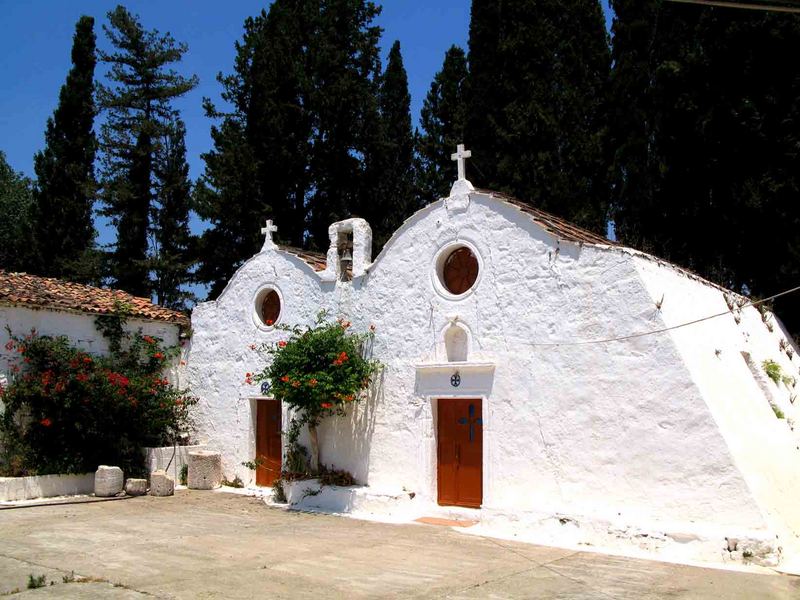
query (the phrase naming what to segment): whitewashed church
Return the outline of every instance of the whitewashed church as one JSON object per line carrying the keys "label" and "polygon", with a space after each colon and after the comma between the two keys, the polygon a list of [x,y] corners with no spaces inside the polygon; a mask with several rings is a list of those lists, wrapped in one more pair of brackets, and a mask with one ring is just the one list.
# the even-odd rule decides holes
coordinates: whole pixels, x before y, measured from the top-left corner
{"label": "whitewashed church", "polygon": [[[286,337],[274,324],[312,324],[320,309],[351,321],[356,332],[376,326],[374,356],[386,366],[371,398],[356,405],[349,418],[330,418],[320,430],[321,462],[350,471],[362,485],[361,498],[392,498],[418,516],[448,510],[474,515],[478,530],[512,536],[528,531],[538,541],[616,548],[624,545],[681,559],[750,560],[796,570],[800,553],[800,443],[796,381],[800,359],[780,322],[739,297],[673,264],[620,245],[498,193],[474,189],[464,176],[464,147],[458,147],[459,178],[448,195],[414,214],[397,230],[378,256],[372,257],[370,226],[361,218],[331,224],[327,256],[275,245],[269,221],[262,250],[239,269],[218,299],[195,307],[187,374],[198,403],[200,440],[222,453],[226,476],[268,486],[281,467],[281,428],[289,421],[285,410],[245,380],[245,373],[263,369],[263,358],[253,347]],[[763,361],[775,361],[782,375],[777,384],[764,373]],[[256,475],[241,464],[258,456],[267,461]],[[339,510],[359,509],[352,494]]]}

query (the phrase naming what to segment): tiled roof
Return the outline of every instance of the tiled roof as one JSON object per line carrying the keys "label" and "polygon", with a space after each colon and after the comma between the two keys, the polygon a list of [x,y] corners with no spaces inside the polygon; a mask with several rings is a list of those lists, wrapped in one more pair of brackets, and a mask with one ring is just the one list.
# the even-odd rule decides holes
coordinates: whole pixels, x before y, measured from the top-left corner
{"label": "tiled roof", "polygon": [[326,254],[318,252],[305,250],[295,247],[279,245],[279,249],[295,256],[299,258],[305,262],[317,272],[325,270],[327,262],[327,258]]}
{"label": "tiled roof", "polygon": [[22,273],[0,271],[0,304],[38,307],[59,310],[76,311],[95,314],[105,314],[113,312],[116,300],[131,306],[131,316],[142,319],[169,322],[185,326],[189,326],[189,319],[185,314],[154,304],[147,298],[137,297],[122,291],[96,287]]}
{"label": "tiled roof", "polygon": [[488,190],[476,190],[476,192],[490,196],[514,206],[527,215],[535,222],[558,239],[570,241],[577,243],[584,243],[608,245],[618,245],[618,244],[600,235],[582,228],[560,218],[540,210],[506,194]]}

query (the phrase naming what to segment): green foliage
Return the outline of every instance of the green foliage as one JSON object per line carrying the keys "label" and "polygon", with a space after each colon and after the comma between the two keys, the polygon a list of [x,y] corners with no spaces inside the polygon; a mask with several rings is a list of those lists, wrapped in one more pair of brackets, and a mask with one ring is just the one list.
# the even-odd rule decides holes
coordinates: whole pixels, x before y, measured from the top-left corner
{"label": "green foliage", "polygon": [[223,477],[221,481],[221,485],[227,487],[238,488],[236,489],[244,488],[244,484],[240,477],[236,475],[233,480],[228,480],[227,478]]}
{"label": "green foliage", "polygon": [[447,195],[454,180],[454,165],[450,158],[457,145],[464,142],[466,134],[466,88],[468,76],[466,55],[462,49],[453,45],[446,53],[441,71],[436,74],[424,102],[420,120],[422,132],[418,137],[417,144],[420,163],[418,178],[418,192],[423,204],[434,201]]}
{"label": "green foliage", "polygon": [[233,74],[218,77],[223,87],[222,100],[232,108],[224,113],[207,100],[205,106],[208,116],[221,122],[212,128],[213,150],[203,156],[207,167],[195,198],[197,213],[212,223],[201,239],[199,279],[211,283],[211,296],[219,294],[236,268],[261,248],[260,222],[270,217],[278,224],[277,241],[295,246],[327,248],[329,223],[368,211],[378,199],[377,185],[383,168],[376,167],[384,142],[378,102],[380,71],[378,44],[381,30],[372,23],[380,11],[374,3],[363,0],[342,0],[335,2],[276,0],[267,11],[245,21],[243,40],[237,44]]}
{"label": "green foliage", "polygon": [[151,211],[157,193],[154,179],[161,145],[176,117],[172,102],[197,86],[197,77],[183,77],[168,66],[179,61],[187,50],[187,45],[178,43],[168,34],[162,35],[156,31],[146,31],[137,18],[121,6],[108,13],[110,26],[104,28],[113,51],[100,53],[101,60],[110,67],[106,77],[113,85],[98,85],[97,100],[106,117],[101,128],[102,170],[102,198],[105,205],[104,213],[118,229],[116,247],[111,259],[111,269],[115,286],[139,296],[149,297],[151,293],[149,241]]}
{"label": "green foliage", "polygon": [[251,470],[256,470],[264,463],[260,458],[256,457],[253,461],[245,461],[240,464],[243,466]]}
{"label": "green foliage", "polygon": [[341,321],[325,321],[325,313],[321,313],[314,327],[295,327],[286,329],[290,335],[289,339],[267,347],[267,351],[272,357],[272,363],[254,377],[255,381],[270,381],[273,397],[298,412],[298,423],[318,425],[323,418],[334,415],[344,416],[349,405],[361,399],[379,365],[376,361],[365,358],[374,336],[373,330],[363,334],[348,333],[350,322]]}
{"label": "green foliage", "polygon": [[610,62],[604,17],[599,2],[584,0],[523,0],[512,2],[497,0],[473,0],[469,41],[468,122],[465,141],[473,153],[474,182],[491,189],[507,192],[531,204],[594,230],[605,233],[606,226],[607,170],[605,152],[606,119],[605,94]]}
{"label": "green foliage", "polygon": [[0,269],[11,271],[26,271],[36,258],[34,232],[35,212],[31,181],[22,174],[15,172],[7,162],[5,154],[0,150],[0,219]]}
{"label": "green foliage", "polygon": [[783,412],[780,408],[773,404],[770,404],[771,407],[775,415],[778,419],[784,419],[785,417],[784,413]]}
{"label": "green foliage", "polygon": [[[800,66],[796,61],[777,71],[800,42],[800,20],[795,16],[759,11],[742,11],[683,5],[654,0],[615,0],[611,3],[616,15],[613,28],[614,59],[610,103],[613,108],[613,217],[620,240],[681,264],[728,288],[765,296],[776,293],[800,278],[800,207],[796,197],[800,184]],[[800,295],[777,298],[775,307],[792,333],[800,332]],[[764,267],[764,256],[771,257],[769,268]]]}
{"label": "green foliage", "polygon": [[345,470],[339,470],[331,468],[320,468],[319,480],[321,485],[336,486],[342,486],[344,487],[356,485],[356,481],[352,474]]}
{"label": "green foliage", "polygon": [[188,482],[188,464],[183,464],[179,471],[179,481],[180,485],[186,486]]}
{"label": "green foliage", "polygon": [[161,145],[157,152],[154,172],[157,184],[156,204],[153,221],[155,242],[151,262],[151,269],[154,275],[153,285],[157,303],[178,310],[185,310],[187,301],[193,300],[194,296],[185,287],[192,279],[191,270],[194,260],[195,241],[189,230],[189,215],[191,200],[191,184],[189,180],[189,168],[186,161],[185,126],[177,117],[165,131]]}
{"label": "green foliage", "polygon": [[161,375],[170,358],[177,354],[178,348],[165,348],[160,339],[137,333],[120,332],[116,326],[123,318],[114,320],[109,316],[101,329],[109,338],[111,353],[109,357],[93,356],[72,346],[66,337],[53,338],[32,333],[22,337],[11,335],[6,349],[16,351],[18,357],[11,367],[15,379],[2,392],[4,411],[0,425],[1,442],[0,471],[13,476],[29,474],[80,473],[95,470],[99,464],[116,464],[129,474],[139,473],[143,467],[142,447],[170,444],[177,434],[189,427],[189,412],[196,399],[188,397],[186,391],[175,388]]}
{"label": "green foliage", "polygon": [[273,501],[279,503],[286,503],[288,500],[285,493],[283,480],[279,478],[274,481],[272,486],[273,496]]}
{"label": "green foliage", "polygon": [[27,589],[35,589],[43,587],[46,585],[46,575],[42,574],[43,575],[34,576],[33,574],[29,574],[27,586]]}
{"label": "green foliage", "polygon": [[783,376],[781,366],[776,362],[770,359],[762,361],[762,367],[769,378],[773,380],[776,384],[780,383]]}
{"label": "green foliage", "polygon": [[93,96],[96,59],[95,50],[94,18],[83,15],[76,24],[72,50],[72,67],[60,92],[58,105],[52,117],[48,119],[45,135],[45,148],[34,157],[34,166],[37,177],[36,196],[36,221],[37,257],[29,269],[39,274],[87,283],[97,280],[96,265],[92,256],[95,234],[92,212],[95,195],[94,161],[97,143],[93,130],[96,111]]}
{"label": "green foliage", "polygon": [[402,57],[399,41],[395,41],[389,53],[386,69],[381,78],[379,93],[380,127],[376,132],[378,148],[373,154],[376,180],[372,194],[365,194],[362,198],[368,198],[367,204],[359,207],[358,213],[368,220],[372,228],[374,245],[376,254],[405,219],[419,207],[415,197],[414,137],[412,133],[410,107],[411,99],[408,89],[408,80]]}

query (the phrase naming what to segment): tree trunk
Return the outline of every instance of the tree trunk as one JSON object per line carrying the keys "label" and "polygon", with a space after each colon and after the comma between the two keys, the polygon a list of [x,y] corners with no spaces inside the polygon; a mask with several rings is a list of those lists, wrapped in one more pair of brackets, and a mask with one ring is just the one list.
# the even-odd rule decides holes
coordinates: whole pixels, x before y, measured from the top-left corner
{"label": "tree trunk", "polygon": [[317,426],[313,424],[309,423],[308,426],[311,448],[311,454],[310,458],[311,462],[310,466],[312,473],[319,473],[320,457],[320,453],[318,437]]}

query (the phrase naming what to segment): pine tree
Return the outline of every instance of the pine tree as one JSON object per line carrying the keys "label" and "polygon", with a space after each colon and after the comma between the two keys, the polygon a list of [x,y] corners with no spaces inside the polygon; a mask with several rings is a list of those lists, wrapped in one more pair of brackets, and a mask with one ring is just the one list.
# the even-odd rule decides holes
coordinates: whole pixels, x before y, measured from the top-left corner
{"label": "pine tree", "polygon": [[[794,16],[654,3],[615,2],[614,64],[612,104],[624,108],[626,118],[614,132],[614,218],[621,240],[682,264],[727,287],[765,297],[790,286],[800,278],[800,206],[796,199],[800,184],[800,66],[782,61],[800,42],[800,19]],[[790,296],[776,301],[776,309],[793,332],[800,332],[800,299]]]}
{"label": "pine tree", "polygon": [[150,258],[148,252],[149,217],[154,195],[153,169],[159,140],[163,138],[173,116],[171,101],[185,94],[197,85],[197,77],[185,78],[167,66],[179,61],[187,49],[186,44],[178,44],[169,34],[163,35],[156,31],[145,31],[136,16],[131,15],[124,7],[119,6],[108,14],[110,26],[103,29],[115,51],[100,53],[101,60],[111,66],[106,76],[115,86],[98,85],[99,104],[106,112],[106,120],[101,129],[101,147],[103,151],[103,200],[106,205],[105,214],[110,217],[117,230],[117,241],[111,260],[111,271],[115,286],[137,295],[149,297],[153,289],[149,273]]}
{"label": "pine tree", "polygon": [[156,182],[157,200],[153,216],[155,248],[151,269],[154,274],[154,292],[158,304],[179,310],[185,309],[187,302],[195,298],[186,287],[191,281],[194,245],[189,226],[189,216],[192,189],[189,179],[189,168],[186,161],[185,124],[177,117],[167,130],[158,152],[154,172]]}
{"label": "pine tree", "polygon": [[362,215],[371,223],[375,252],[379,250],[399,226],[417,207],[414,188],[415,183],[414,158],[414,138],[411,125],[410,103],[411,99],[408,89],[408,81],[401,54],[400,43],[396,40],[390,51],[385,71],[382,77],[379,95],[380,121],[380,148],[374,152],[379,169],[377,185],[364,196],[368,198],[377,191],[377,195]]}
{"label": "pine tree", "polygon": [[33,158],[37,178],[35,235],[38,242],[37,272],[44,275],[87,282],[93,279],[90,256],[94,242],[95,232],[92,215],[95,192],[94,161],[97,143],[93,131],[95,108],[93,97],[93,84],[96,61],[95,50],[94,18],[83,15],[76,24],[72,50],[72,67],[59,94],[59,103],[52,117],[48,119],[45,137],[46,147]]}
{"label": "pine tree", "polygon": [[0,222],[0,270],[28,272],[37,255],[34,235],[35,211],[31,181],[21,173],[15,172],[8,163],[4,152],[0,151]]}
{"label": "pine tree", "polygon": [[418,150],[421,165],[419,170],[418,185],[423,202],[430,202],[447,195],[455,178],[454,166],[450,158],[457,145],[465,142],[466,126],[466,84],[468,76],[466,56],[463,50],[453,45],[446,53],[441,71],[437,73],[424,102],[421,114],[421,124],[423,132],[418,136]]}
{"label": "pine tree", "polygon": [[606,231],[606,160],[604,143],[606,126],[604,99],[610,63],[604,19],[598,0],[518,0],[511,2],[474,0],[470,31],[470,78],[468,142],[473,152],[473,168],[477,170],[477,182],[484,186],[506,191],[539,207],[599,231]]}

